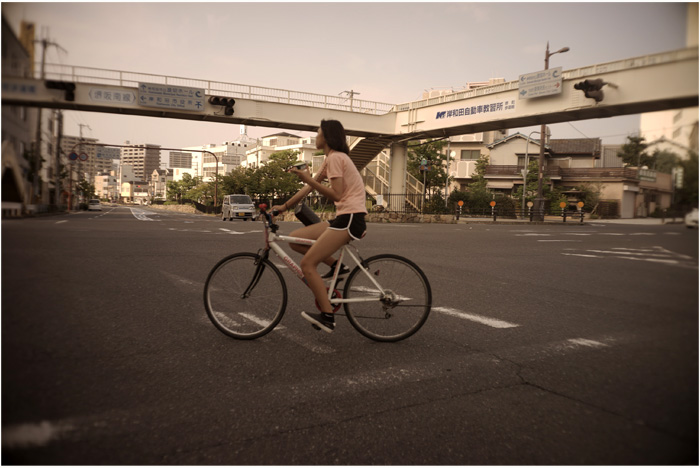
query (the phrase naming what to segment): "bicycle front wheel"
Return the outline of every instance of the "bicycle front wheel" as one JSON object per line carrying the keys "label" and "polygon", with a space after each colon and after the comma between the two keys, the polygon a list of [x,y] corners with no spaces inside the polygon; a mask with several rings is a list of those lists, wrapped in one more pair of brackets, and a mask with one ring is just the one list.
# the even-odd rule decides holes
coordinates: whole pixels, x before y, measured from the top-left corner
{"label": "bicycle front wheel", "polygon": [[207,279],[204,290],[204,301],[207,314],[215,326],[226,335],[239,339],[254,339],[269,333],[280,321],[286,308],[287,300],[287,291],[285,282],[279,270],[269,261],[256,254],[250,253],[238,253],[222,259],[212,270]]}
{"label": "bicycle front wheel", "polygon": [[367,268],[357,267],[351,272],[346,280],[344,299],[359,301],[344,303],[344,308],[350,322],[361,334],[376,341],[393,342],[404,339],[414,334],[423,326],[431,310],[432,296],[430,285],[425,275],[417,265],[404,257],[388,254],[382,254],[367,259],[364,263]]}

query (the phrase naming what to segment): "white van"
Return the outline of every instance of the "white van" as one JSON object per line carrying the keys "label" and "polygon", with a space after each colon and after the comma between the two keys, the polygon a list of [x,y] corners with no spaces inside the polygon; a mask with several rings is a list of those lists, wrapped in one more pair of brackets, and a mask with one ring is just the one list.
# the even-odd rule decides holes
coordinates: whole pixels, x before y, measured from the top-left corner
{"label": "white van", "polygon": [[222,208],[222,221],[237,219],[250,220],[255,216],[255,208],[250,196],[243,194],[235,194],[231,195],[225,195]]}
{"label": "white van", "polygon": [[88,211],[97,210],[95,211],[100,211],[102,210],[100,200],[98,199],[90,199],[89,202],[88,207]]}

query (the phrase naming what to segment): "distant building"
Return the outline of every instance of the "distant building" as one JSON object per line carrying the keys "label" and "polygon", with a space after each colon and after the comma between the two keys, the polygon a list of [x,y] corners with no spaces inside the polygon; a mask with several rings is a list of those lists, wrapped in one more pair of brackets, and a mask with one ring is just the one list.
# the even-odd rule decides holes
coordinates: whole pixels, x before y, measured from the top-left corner
{"label": "distant building", "polygon": [[[29,163],[24,156],[31,149],[36,130],[37,114],[37,109],[2,104],[2,198],[3,216],[8,215],[18,216],[26,210],[27,205],[31,204],[31,186],[32,182],[29,178]],[[31,56],[2,15],[2,76],[31,76],[33,60]]]}
{"label": "distant building", "polygon": [[[131,165],[137,179],[142,181],[148,179],[154,170],[159,169],[160,163],[160,145],[146,144],[139,144],[121,148],[121,163]],[[124,144],[130,145],[129,140]]]}
{"label": "distant building", "polygon": [[167,192],[167,182],[173,180],[173,175],[171,169],[158,169],[154,170],[150,177],[149,190],[152,197],[159,199],[165,199]]}
{"label": "distant building", "polygon": [[[640,123],[640,136],[644,137],[647,144],[651,144],[650,153],[656,150],[673,152],[682,158],[687,158],[689,149],[698,153],[698,106],[693,108],[677,109],[641,114]],[[698,47],[698,3],[687,3],[686,47]]]}
{"label": "distant building", "polygon": [[244,165],[248,167],[259,167],[266,164],[271,154],[282,151],[289,150],[298,152],[298,160],[308,162],[312,169],[313,174],[319,169],[324,157],[314,157],[314,153],[318,152],[315,145],[315,137],[303,137],[285,132],[281,132],[261,137],[246,153],[246,157]]}
{"label": "distant building", "polygon": [[169,152],[169,161],[168,168],[192,168],[192,153],[186,152],[174,151]]}
{"label": "distant building", "polygon": [[115,201],[119,199],[119,186],[117,183],[117,177],[115,171],[99,173],[95,176],[94,184],[97,198],[106,199],[111,201]]}
{"label": "distant building", "polygon": [[247,135],[243,135],[237,140],[225,142],[221,144],[212,144],[195,147],[188,147],[184,148],[185,151],[192,150],[192,162],[191,167],[194,172],[194,176],[202,177],[204,182],[208,182],[212,181],[216,173],[222,176],[241,166],[246,156],[246,152],[250,147],[254,146],[254,140],[249,139]]}

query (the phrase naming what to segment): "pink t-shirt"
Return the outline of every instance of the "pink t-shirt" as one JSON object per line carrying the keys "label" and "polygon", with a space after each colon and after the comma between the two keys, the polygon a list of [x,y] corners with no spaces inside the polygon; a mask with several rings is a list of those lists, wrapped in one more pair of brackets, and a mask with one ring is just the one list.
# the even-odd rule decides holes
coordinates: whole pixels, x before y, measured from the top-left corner
{"label": "pink t-shirt", "polygon": [[354,164],[347,154],[332,150],[325,160],[320,171],[322,178],[326,178],[329,180],[340,177],[343,177],[344,188],[342,196],[340,200],[335,202],[337,215],[356,213],[367,213],[365,205],[365,185],[359,172]]}

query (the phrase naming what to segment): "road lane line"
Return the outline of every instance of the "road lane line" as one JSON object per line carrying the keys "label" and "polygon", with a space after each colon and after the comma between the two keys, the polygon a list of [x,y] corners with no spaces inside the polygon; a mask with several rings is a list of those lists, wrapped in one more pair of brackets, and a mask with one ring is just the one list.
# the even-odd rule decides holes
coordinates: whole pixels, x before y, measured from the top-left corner
{"label": "road lane line", "polygon": [[582,338],[575,338],[573,339],[568,339],[567,342],[573,344],[573,345],[590,347],[594,348],[607,347],[610,345],[596,341]]}
{"label": "road lane line", "polygon": [[452,316],[471,321],[495,328],[510,328],[519,327],[520,325],[511,323],[504,321],[474,314],[470,314],[459,310],[445,307],[433,307],[432,310]]}
{"label": "road lane line", "polygon": [[53,440],[59,437],[63,433],[72,429],[72,426],[53,424],[47,421],[43,421],[40,423],[32,423],[15,425],[2,428],[2,448],[13,448],[45,446]]}
{"label": "road lane line", "polygon": [[584,254],[563,253],[562,254],[562,255],[571,256],[585,257],[592,258],[604,258],[601,256]]}
{"label": "road lane line", "polygon": [[581,240],[567,239],[538,239],[537,242],[572,242],[579,243],[583,242]]}
{"label": "road lane line", "polygon": [[65,223],[68,221],[66,220],[60,220],[62,221],[58,221],[54,224],[58,224]]}

